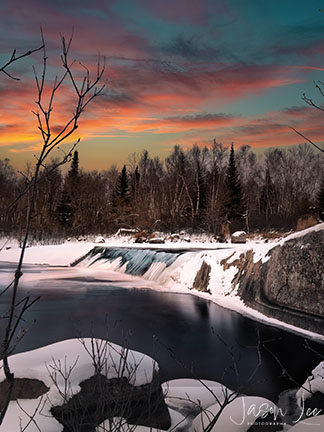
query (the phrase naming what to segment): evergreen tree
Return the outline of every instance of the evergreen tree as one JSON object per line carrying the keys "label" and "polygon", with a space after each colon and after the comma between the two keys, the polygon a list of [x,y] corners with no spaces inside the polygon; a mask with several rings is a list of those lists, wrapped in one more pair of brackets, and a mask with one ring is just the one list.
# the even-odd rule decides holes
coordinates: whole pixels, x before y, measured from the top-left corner
{"label": "evergreen tree", "polygon": [[324,174],[322,174],[322,178],[321,182],[320,187],[316,196],[316,207],[319,218],[323,221],[324,221]]}
{"label": "evergreen tree", "polygon": [[78,151],[74,151],[70,169],[68,173],[68,178],[77,178],[79,174],[79,156]]}
{"label": "evergreen tree", "polygon": [[244,225],[244,219],[246,211],[246,204],[244,195],[242,191],[241,184],[235,161],[235,156],[233,142],[231,148],[228,166],[225,179],[225,203],[224,210],[226,218],[228,219],[235,228],[242,228]]}
{"label": "evergreen tree", "polygon": [[115,189],[112,197],[111,216],[114,222],[115,228],[121,227],[129,222],[127,218],[129,214],[130,206],[130,194],[128,176],[126,166],[124,165],[119,175]]}
{"label": "evergreen tree", "polygon": [[57,209],[57,218],[62,228],[66,229],[71,227],[72,221],[72,213],[71,200],[66,188],[63,187],[61,198],[58,204]]}
{"label": "evergreen tree", "polygon": [[127,204],[129,203],[130,194],[129,189],[128,176],[127,172],[126,165],[124,165],[120,174],[116,190],[116,194],[119,199],[120,203],[120,205]]}

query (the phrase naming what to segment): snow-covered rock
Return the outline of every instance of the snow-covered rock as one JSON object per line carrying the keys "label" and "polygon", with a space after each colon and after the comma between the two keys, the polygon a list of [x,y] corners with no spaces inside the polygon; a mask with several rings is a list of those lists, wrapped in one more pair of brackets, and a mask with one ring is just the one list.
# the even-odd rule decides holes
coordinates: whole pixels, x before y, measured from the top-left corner
{"label": "snow-covered rock", "polygon": [[[157,363],[145,354],[130,350],[104,340],[86,338],[81,340],[75,339],[67,340],[34,350],[14,355],[9,358],[10,367],[16,378],[24,378],[38,380],[45,384],[48,391],[35,399],[22,399],[18,402],[14,400],[11,401],[3,423],[0,427],[0,432],[17,432],[27,424],[30,419],[29,415],[35,414],[34,421],[27,427],[26,432],[34,432],[39,431],[38,427],[47,432],[59,432],[63,430],[61,425],[53,416],[62,421],[60,415],[65,406],[72,407],[76,395],[83,394],[83,398],[77,400],[77,404],[85,404],[89,395],[85,393],[86,383],[100,379],[101,383],[114,389],[113,395],[114,400],[122,397],[127,398],[127,402],[135,398],[135,404],[141,403],[145,412],[145,403],[151,407],[150,397],[154,397],[155,405],[157,400],[163,405],[156,421],[152,426],[159,427],[160,423],[165,427],[170,421],[157,375],[158,367]],[[97,392],[95,397],[91,397],[90,403],[100,404],[100,398],[104,398],[104,393]],[[5,380],[4,372],[0,361],[0,383]],[[128,393],[119,394],[126,385]],[[66,419],[74,418],[72,409]],[[75,409],[76,418],[80,417],[79,411]],[[98,410],[102,417],[104,411]],[[89,412],[85,409],[81,412]]]}
{"label": "snow-covered rock", "polygon": [[194,411],[198,412],[202,409],[206,409],[217,401],[221,403],[233,393],[233,392],[220,383],[208,380],[184,379],[176,379],[163,383],[162,386],[165,396],[166,404],[171,408],[185,412],[187,415]]}
{"label": "snow-covered rock", "polygon": [[247,237],[246,232],[244,231],[235,231],[231,236],[231,243],[246,243]]}
{"label": "snow-covered rock", "polygon": [[154,244],[164,244],[165,242],[164,238],[160,237],[154,237],[150,239],[149,238],[149,243]]}

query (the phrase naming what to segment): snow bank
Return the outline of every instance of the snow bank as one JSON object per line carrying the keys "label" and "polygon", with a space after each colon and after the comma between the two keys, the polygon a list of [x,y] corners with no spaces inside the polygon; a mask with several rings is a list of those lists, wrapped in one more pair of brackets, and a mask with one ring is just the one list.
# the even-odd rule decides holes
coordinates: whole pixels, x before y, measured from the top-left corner
{"label": "snow bank", "polygon": [[[28,400],[11,401],[3,423],[0,428],[0,432],[19,432],[21,417],[23,426],[29,422],[30,416],[35,412],[35,423],[31,423],[27,430],[29,432],[39,431],[38,425],[42,431],[51,432],[59,432],[64,429],[50,414],[51,406],[62,405],[66,397],[70,398],[81,390],[79,383],[99,372],[109,379],[119,377],[126,377],[131,385],[140,386],[152,382],[154,371],[159,370],[156,362],[145,354],[130,350],[104,340],[87,338],[79,340],[75,339],[67,340],[34,350],[14,355],[9,358],[9,364],[14,373],[16,378],[37,379],[43,381],[50,391],[36,399]],[[5,379],[1,361],[0,363],[0,383]]]}
{"label": "snow bank", "polygon": [[176,410],[185,411],[188,415],[192,410],[196,411],[202,409],[206,409],[217,402],[223,403],[226,398],[233,393],[233,392],[220,383],[208,380],[182,379],[176,379],[163,383],[162,386],[165,396],[166,404],[171,408]]}

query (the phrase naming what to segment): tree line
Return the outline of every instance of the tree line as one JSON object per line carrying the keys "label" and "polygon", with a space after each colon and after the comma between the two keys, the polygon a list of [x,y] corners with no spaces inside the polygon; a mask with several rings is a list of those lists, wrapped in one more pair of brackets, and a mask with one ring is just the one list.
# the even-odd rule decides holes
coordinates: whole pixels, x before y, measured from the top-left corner
{"label": "tree line", "polygon": [[[310,145],[305,144],[290,148],[271,148],[259,156],[248,146],[243,146],[235,150],[233,145],[228,149],[214,140],[212,147],[199,147],[195,145],[187,151],[176,145],[171,154],[163,161],[158,157],[151,157],[145,149],[139,154],[132,154],[120,171],[115,165],[104,171],[86,171],[79,168],[79,152],[75,151],[68,171],[64,176],[59,168],[55,169],[55,159],[45,166],[40,174],[31,229],[32,237],[38,240],[57,237],[104,233],[109,234],[122,227],[151,231],[174,231],[183,229],[195,231],[203,231],[219,236],[224,232],[224,226],[228,226],[231,231],[242,229],[249,231],[268,229],[294,229],[299,217],[310,213],[319,218],[324,217],[324,174],[321,154],[315,152]],[[23,175],[15,172],[9,160],[0,160],[0,204],[1,230],[3,234],[19,236],[24,230],[29,197],[28,188],[29,177],[28,166]]]}

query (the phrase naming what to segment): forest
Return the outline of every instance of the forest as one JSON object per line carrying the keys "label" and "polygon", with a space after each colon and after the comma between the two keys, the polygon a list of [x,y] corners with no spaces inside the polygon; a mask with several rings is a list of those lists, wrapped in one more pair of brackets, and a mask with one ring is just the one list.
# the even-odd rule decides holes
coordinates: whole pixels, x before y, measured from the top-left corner
{"label": "forest", "polygon": [[[257,155],[250,146],[228,148],[214,140],[211,146],[202,148],[196,145],[187,150],[176,145],[169,156],[163,161],[158,157],[150,157],[148,150],[129,156],[126,164],[120,170],[114,165],[103,171],[87,171],[79,168],[80,156],[76,150],[64,175],[54,159],[43,168],[38,183],[34,214],[31,229],[31,238],[41,241],[69,236],[77,236],[91,234],[110,234],[122,227],[148,231],[172,232],[183,229],[189,232],[207,232],[222,240],[225,225],[232,231],[241,229],[251,232],[275,229],[280,230],[296,229],[298,219],[307,215],[321,220],[324,213],[324,174],[321,154],[308,144],[285,148],[271,148]],[[2,235],[20,237],[24,233],[29,195],[29,186],[33,180],[28,165],[24,173],[15,171],[8,159],[0,160],[0,211]]]}

